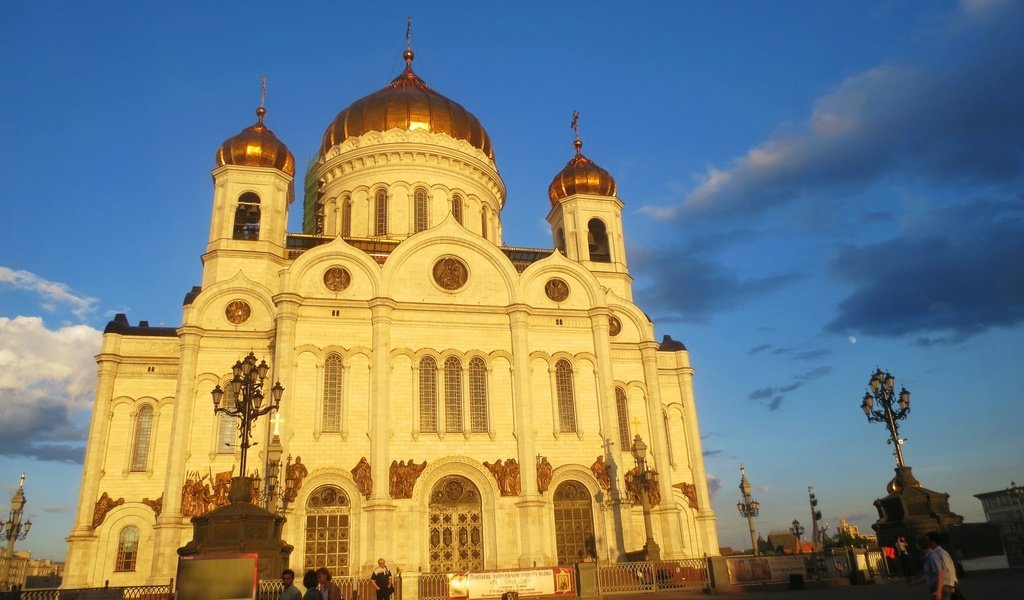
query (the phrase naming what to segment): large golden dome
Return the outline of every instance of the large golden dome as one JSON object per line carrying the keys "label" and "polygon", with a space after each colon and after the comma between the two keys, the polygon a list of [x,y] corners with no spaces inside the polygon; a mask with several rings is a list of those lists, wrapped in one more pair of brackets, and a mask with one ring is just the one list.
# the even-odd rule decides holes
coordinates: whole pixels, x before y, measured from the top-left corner
{"label": "large golden dome", "polygon": [[265,167],[272,167],[294,177],[295,167],[294,157],[284,144],[262,123],[267,111],[261,106],[256,111],[258,119],[257,123],[245,129],[222,144],[216,155],[217,166],[234,165]]}
{"label": "large golden dome", "polygon": [[555,177],[548,188],[549,198],[553,206],[560,200],[575,194],[588,194],[604,196],[615,196],[617,189],[616,182],[609,172],[600,167],[581,153],[582,143],[578,138],[573,142],[577,153]]}
{"label": "large golden dome", "polygon": [[411,65],[414,55],[410,49],[402,53],[406,63],[405,71],[382,89],[355,102],[340,112],[324,133],[321,154],[350,137],[359,136],[371,131],[383,132],[395,128],[411,131],[420,130],[447,134],[456,139],[464,140],[482,151],[493,160],[494,156],[492,144],[489,136],[477,118],[459,104],[434,91],[412,71]]}

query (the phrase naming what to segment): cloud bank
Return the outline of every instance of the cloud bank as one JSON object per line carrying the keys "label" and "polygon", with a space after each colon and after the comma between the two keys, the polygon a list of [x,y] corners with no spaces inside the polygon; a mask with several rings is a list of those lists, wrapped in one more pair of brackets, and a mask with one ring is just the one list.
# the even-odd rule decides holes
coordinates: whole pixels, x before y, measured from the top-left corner
{"label": "cloud bank", "polygon": [[0,266],[0,284],[4,284],[17,289],[34,292],[43,298],[43,307],[53,312],[57,305],[69,306],[73,314],[80,319],[86,318],[95,308],[97,299],[75,295],[65,284],[49,281],[30,272],[22,270],[13,270],[7,267]]}

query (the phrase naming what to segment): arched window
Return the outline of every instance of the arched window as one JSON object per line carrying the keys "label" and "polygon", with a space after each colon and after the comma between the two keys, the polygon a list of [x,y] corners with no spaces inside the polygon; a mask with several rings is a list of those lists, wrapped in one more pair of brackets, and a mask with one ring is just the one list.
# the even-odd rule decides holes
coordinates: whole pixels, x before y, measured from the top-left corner
{"label": "arched window", "polygon": [[388,196],[386,190],[380,189],[375,192],[375,236],[386,236],[388,232]]}
{"label": "arched window", "polygon": [[444,368],[445,400],[445,432],[463,432],[462,412],[463,398],[461,361],[455,357],[450,357],[445,361]]}
{"label": "arched window", "polygon": [[346,196],[342,202],[341,213],[341,222],[340,233],[341,237],[351,237],[352,205],[350,197]]}
{"label": "arched window", "polygon": [[228,454],[234,453],[235,448],[237,441],[237,435],[235,418],[220,412],[218,423],[218,435],[216,452]]}
{"label": "arched window", "polygon": [[606,228],[604,222],[599,219],[595,218],[589,221],[588,226],[588,247],[591,261],[600,262],[610,262],[611,259]]}
{"label": "arched window", "polygon": [[336,354],[330,354],[326,359],[324,365],[324,377],[322,423],[322,432],[340,432],[342,427],[342,369],[343,365],[341,357]]}
{"label": "arched window", "polygon": [[576,432],[576,422],[574,390],[571,364],[563,358],[556,363],[556,386],[559,421],[559,428],[561,432]]}
{"label": "arched window", "polygon": [[452,213],[454,217],[459,224],[463,224],[463,199],[459,194],[455,194],[452,198]]}
{"label": "arched window", "polygon": [[437,405],[437,367],[435,359],[429,356],[421,359],[419,365],[419,411],[420,431],[434,433],[438,432]]}
{"label": "arched window", "polygon": [[564,254],[566,249],[565,245],[565,241],[564,230],[560,227],[555,230],[555,248]]}
{"label": "arched window", "polygon": [[422,188],[417,188],[414,193],[414,232],[421,232],[428,228],[428,198],[427,191]]}
{"label": "arched window", "polygon": [[615,391],[616,395],[616,408],[617,412],[620,441],[620,448],[624,450],[630,448],[631,444],[631,438],[629,429],[627,399],[625,391],[621,388],[617,387]]}
{"label": "arched window", "polygon": [[488,416],[487,371],[483,359],[477,357],[471,360],[469,367],[470,420],[471,433],[488,433]]}
{"label": "arched window", "polygon": [[234,226],[233,239],[242,240],[259,240],[260,218],[260,197],[256,194],[252,192],[246,192],[239,197],[235,215]]}
{"label": "arched window", "polygon": [[481,212],[481,234],[486,240],[488,237],[488,228],[487,209],[482,207]]}
{"label": "arched window", "polygon": [[138,546],[139,534],[138,529],[134,526],[127,526],[122,529],[119,535],[117,553],[115,563],[115,571],[120,572],[135,571],[138,552]]}
{"label": "arched window", "polygon": [[133,443],[132,448],[130,467],[130,471],[146,471],[150,452],[154,411],[152,405],[143,405],[138,411],[136,417]]}
{"label": "arched window", "polygon": [[345,576],[349,574],[350,544],[350,521],[351,503],[347,495],[341,488],[331,485],[325,485],[313,491],[306,502],[305,546],[304,569],[308,570],[325,567],[335,576]]}

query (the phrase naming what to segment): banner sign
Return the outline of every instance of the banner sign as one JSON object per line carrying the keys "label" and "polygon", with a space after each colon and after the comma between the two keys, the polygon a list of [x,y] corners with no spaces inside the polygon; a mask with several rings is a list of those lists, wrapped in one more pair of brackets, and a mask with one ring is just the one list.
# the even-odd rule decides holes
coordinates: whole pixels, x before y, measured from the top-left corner
{"label": "banner sign", "polygon": [[806,577],[806,570],[803,555],[782,555],[767,557],[727,557],[727,568],[730,581],[737,584],[752,583],[786,582],[791,574],[798,574]]}
{"label": "banner sign", "polygon": [[501,598],[505,592],[514,592],[521,596],[575,595],[573,568],[550,568],[543,569],[513,570],[448,574],[448,598],[472,600]]}

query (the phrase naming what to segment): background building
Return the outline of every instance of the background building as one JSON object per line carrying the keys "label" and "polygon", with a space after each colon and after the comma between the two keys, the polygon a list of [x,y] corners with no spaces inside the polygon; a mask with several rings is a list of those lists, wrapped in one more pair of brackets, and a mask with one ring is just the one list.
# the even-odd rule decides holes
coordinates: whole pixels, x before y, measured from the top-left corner
{"label": "background building", "polygon": [[251,351],[272,365],[268,382],[280,381],[285,389],[279,419],[258,421],[249,465],[264,474],[274,447],[287,456],[279,481],[291,480],[284,539],[294,545],[292,568],[328,566],[336,575],[367,571],[380,555],[407,571],[441,572],[566,564],[588,559],[613,560],[642,546],[645,533],[629,447],[637,434],[649,445],[648,463],[661,474],[651,492],[654,534],[665,559],[717,554],[718,541],[707,488],[688,351],[676,340],[654,341],[653,325],[634,301],[615,179],[584,155],[577,135],[574,154],[549,186],[552,249],[505,246],[501,217],[507,197],[487,130],[466,108],[432,90],[412,71],[413,53],[405,52],[406,70],[386,87],[349,105],[327,126],[319,154],[304,177],[303,233],[288,233],[287,212],[294,199],[295,158],[267,127],[262,104],[255,124],[223,143],[215,158],[213,199],[201,283],[185,296],[181,327],[134,325],[118,314],[105,331],[76,523],[68,539],[65,587],[164,582],[174,575],[177,549],[192,537],[189,519],[226,502],[226,487],[240,460],[234,421],[213,414],[210,391],[229,384],[231,365]]}
{"label": "background building", "polygon": [[1015,482],[1011,482],[1011,486],[1006,489],[982,493],[974,495],[981,501],[985,514],[986,520],[998,526],[1008,562],[1011,567],[1024,567],[1024,487],[1018,486]]}

